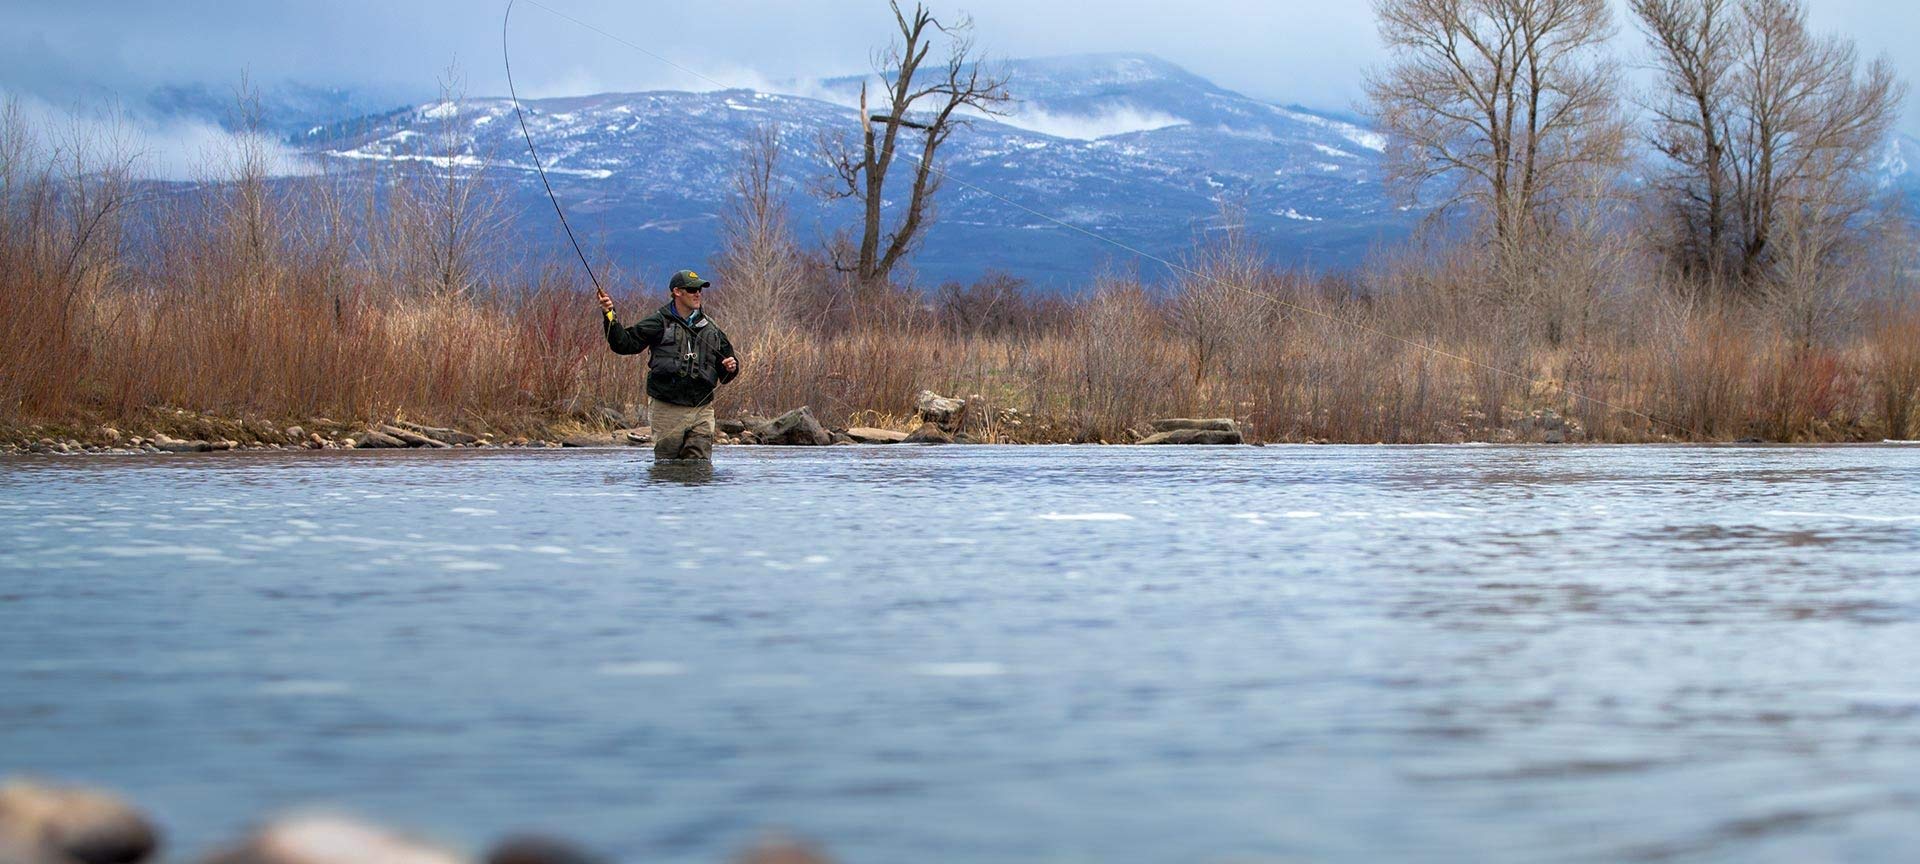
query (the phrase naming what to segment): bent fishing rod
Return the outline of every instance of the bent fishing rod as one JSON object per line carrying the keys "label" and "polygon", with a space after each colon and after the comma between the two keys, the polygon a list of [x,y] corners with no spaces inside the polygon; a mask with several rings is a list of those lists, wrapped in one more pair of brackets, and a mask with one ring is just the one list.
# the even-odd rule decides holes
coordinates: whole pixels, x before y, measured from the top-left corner
{"label": "bent fishing rod", "polygon": [[515,0],[509,0],[503,16],[502,31],[502,54],[511,101],[535,168],[562,227],[599,296],[605,296],[605,291],[570,227],[561,205],[545,171],[530,132],[518,97],[513,78],[508,41],[509,24]]}

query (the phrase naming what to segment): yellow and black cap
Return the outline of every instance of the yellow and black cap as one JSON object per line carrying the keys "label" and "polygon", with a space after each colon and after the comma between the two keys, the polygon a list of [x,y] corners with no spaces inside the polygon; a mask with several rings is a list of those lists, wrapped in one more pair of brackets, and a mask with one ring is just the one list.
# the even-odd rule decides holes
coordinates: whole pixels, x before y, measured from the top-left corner
{"label": "yellow and black cap", "polygon": [[675,273],[670,280],[670,290],[677,289],[698,290],[710,287],[711,282],[702,278],[695,272],[691,270],[682,270]]}

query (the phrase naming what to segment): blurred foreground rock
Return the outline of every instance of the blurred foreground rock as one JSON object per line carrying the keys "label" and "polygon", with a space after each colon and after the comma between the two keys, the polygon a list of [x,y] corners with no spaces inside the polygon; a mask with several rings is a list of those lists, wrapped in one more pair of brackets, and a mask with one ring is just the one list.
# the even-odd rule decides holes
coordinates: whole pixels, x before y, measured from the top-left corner
{"label": "blurred foreground rock", "polygon": [[113,795],[97,791],[16,781],[0,787],[0,862],[32,864],[130,864],[148,859],[158,847],[158,831],[140,811]]}
{"label": "blurred foreground rock", "polygon": [[495,845],[485,858],[484,864],[607,864],[607,862],[566,841],[555,838],[535,835],[525,835],[508,838]]}
{"label": "blurred foreground rock", "polygon": [[446,849],[375,826],[338,816],[301,816],[280,819],[260,828],[238,846],[214,853],[203,860],[203,864],[470,864],[465,858]]}
{"label": "blurred foreground rock", "polygon": [[775,836],[763,840],[736,859],[736,864],[832,864],[832,860],[819,849],[811,844],[785,837]]}

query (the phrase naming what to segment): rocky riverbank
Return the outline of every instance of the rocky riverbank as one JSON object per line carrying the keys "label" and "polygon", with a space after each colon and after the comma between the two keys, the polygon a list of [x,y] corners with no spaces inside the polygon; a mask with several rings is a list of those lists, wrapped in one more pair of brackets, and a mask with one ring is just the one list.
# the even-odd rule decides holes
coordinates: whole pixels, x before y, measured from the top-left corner
{"label": "rocky riverbank", "polygon": [[[0,453],[66,455],[95,454],[139,455],[278,450],[609,448],[651,445],[652,435],[636,405],[623,409],[603,408],[586,415],[509,431],[478,424],[467,429],[420,423],[397,417],[369,422],[345,422],[317,416],[296,424],[280,425],[255,418],[227,418],[176,409],[153,410],[132,430],[104,424],[0,426]],[[1237,421],[1229,418],[1172,418],[1149,420],[1120,442],[1082,442],[1015,409],[987,410],[978,399],[947,398],[924,390],[915,397],[916,412],[904,422],[892,425],[828,426],[806,405],[771,418],[747,416],[720,419],[716,425],[716,445],[836,446],[906,444],[1075,443],[1204,444],[1248,444]]]}
{"label": "rocky riverbank", "polygon": [[[617,448],[652,445],[642,406],[629,405],[572,412],[563,417],[505,423],[433,425],[397,416],[376,420],[342,421],[316,416],[293,423],[277,423],[254,417],[224,417],[179,409],[152,409],[130,422],[0,425],[0,454],[111,455],[169,454],[273,450]],[[746,416],[723,417],[716,422],[716,445],[838,446],[908,444],[1041,444],[1258,445],[1263,443],[1234,418],[1159,418],[1144,420],[1113,440],[1089,436],[1072,423],[1033,416],[1018,409],[989,407],[980,397],[953,398],[922,390],[915,397],[912,415],[846,426],[824,424],[808,405],[772,417]],[[1501,427],[1485,430],[1445,429],[1415,443],[1573,443],[1589,440],[1580,422],[1549,409],[1509,410]],[[1330,443],[1311,437],[1291,443]]]}
{"label": "rocky riverbank", "polygon": [[[477,858],[454,848],[371,823],[341,816],[308,814],[275,818],[195,859],[200,864],[601,864],[608,860],[564,839],[534,835],[514,835],[501,838]],[[164,832],[145,812],[117,796],[97,790],[15,780],[0,786],[0,864],[135,864],[163,860]],[[829,864],[830,859],[812,844],[771,834],[733,859],[736,864]],[[167,860],[183,861],[180,855],[164,855]]]}

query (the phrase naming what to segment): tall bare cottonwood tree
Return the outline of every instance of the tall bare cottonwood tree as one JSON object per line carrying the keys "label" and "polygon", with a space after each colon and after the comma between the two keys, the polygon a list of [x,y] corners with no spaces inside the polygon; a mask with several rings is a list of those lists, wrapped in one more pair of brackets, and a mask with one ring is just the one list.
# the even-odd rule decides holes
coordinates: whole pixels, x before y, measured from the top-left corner
{"label": "tall bare cottonwood tree", "polygon": [[1652,120],[1648,133],[1651,145],[1671,166],[1653,181],[1662,208],[1672,227],[1666,236],[1666,254],[1691,282],[1718,285],[1726,276],[1731,225],[1732,197],[1727,176],[1730,94],[1738,10],[1735,0],[1631,0],[1631,12],[1652,45],[1656,97],[1647,104]]}
{"label": "tall bare cottonwood tree", "polygon": [[[876,57],[875,67],[885,84],[883,114],[870,113],[867,87],[863,83],[860,98],[860,133],[857,145],[840,136],[825,136],[819,144],[833,174],[820,189],[828,199],[855,198],[864,206],[857,250],[834,250],[835,266],[864,285],[882,283],[914,248],[933,219],[933,200],[944,179],[936,169],[936,152],[956,128],[966,124],[966,110],[997,116],[1010,99],[1005,74],[985,71],[971,41],[972,20],[963,16],[951,24],[942,23],[921,3],[908,15],[895,0],[890,1],[900,37]],[[891,228],[885,224],[886,184],[902,147],[916,152],[908,194]],[[942,36],[948,42],[945,68],[922,72],[935,41]],[[905,130],[921,136],[920,141],[902,140]]]}
{"label": "tall bare cottonwood tree", "polygon": [[1389,136],[1388,165],[1390,175],[1412,201],[1435,203],[1442,211],[1465,205],[1487,218],[1498,255],[1554,219],[1569,193],[1588,186],[1587,175],[1616,167],[1622,155],[1625,128],[1619,109],[1617,66],[1603,49],[1614,29],[1607,0],[1374,0],[1379,32],[1394,57],[1388,66],[1370,73],[1365,86],[1374,115]]}
{"label": "tall bare cottonwood tree", "polygon": [[[1668,173],[1657,189],[1673,219],[1671,252],[1681,272],[1736,294],[1753,296],[1773,290],[1778,282],[1832,281],[1812,267],[1830,262],[1865,236],[1858,223],[1873,201],[1862,182],[1893,125],[1906,90],[1884,58],[1862,65],[1851,40],[1809,32],[1802,0],[1632,0],[1633,11],[1650,42],[1660,76],[1651,135],[1655,147],[1668,157]],[[1782,237],[1789,229],[1805,236]]]}

